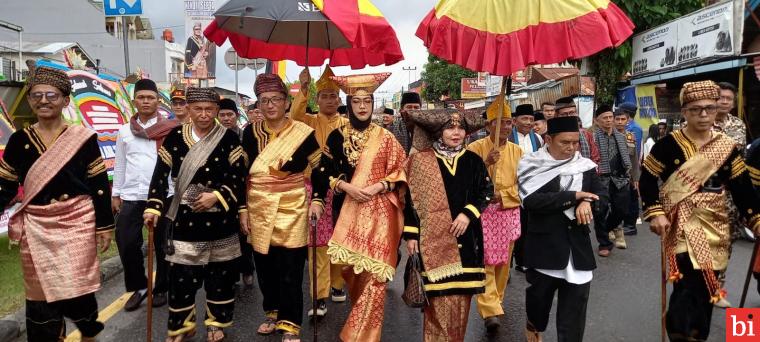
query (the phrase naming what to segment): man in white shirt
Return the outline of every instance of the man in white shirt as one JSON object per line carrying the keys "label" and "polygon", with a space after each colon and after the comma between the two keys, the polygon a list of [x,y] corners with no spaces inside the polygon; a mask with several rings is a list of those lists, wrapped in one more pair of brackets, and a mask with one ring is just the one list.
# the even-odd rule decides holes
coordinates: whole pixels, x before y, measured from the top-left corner
{"label": "man in white shirt", "polygon": [[523,236],[525,247],[524,261],[527,268],[526,279],[530,284],[526,291],[526,309],[527,317],[526,336],[528,342],[539,341],[547,326],[554,296],[558,291],[557,324],[558,341],[578,342],[583,340],[586,311],[592,277],[592,270],[596,268],[589,225],[593,218],[594,206],[606,204],[607,196],[596,172],[596,164],[578,152],[580,135],[576,117],[556,117],[548,120],[547,141],[546,146],[523,157],[518,165],[519,193],[524,211],[530,223],[527,227]]}
{"label": "man in white shirt", "polygon": [[524,153],[529,153],[537,151],[543,144],[543,141],[540,135],[536,134],[533,129],[534,117],[534,112],[532,104],[523,104],[517,106],[514,114],[513,115],[513,129],[512,134],[508,140],[520,146]]}
{"label": "man in white shirt", "polygon": [[[158,112],[158,90],[154,82],[148,79],[142,79],[135,84],[134,98],[133,103],[138,112],[128,123],[120,128],[117,140],[112,193],[112,210],[119,215],[116,222],[116,240],[124,270],[126,292],[134,292],[125,305],[125,311],[132,311],[137,309],[146,296],[147,284],[142,251],[143,239],[142,235],[143,215],[146,206],[150,184],[157,158],[157,151],[165,136],[179,123],[175,120],[164,119]],[[163,245],[165,233],[163,224],[160,229],[156,229],[154,242],[156,247],[157,271],[153,299],[153,306],[158,307],[166,304],[167,281],[168,277]]]}

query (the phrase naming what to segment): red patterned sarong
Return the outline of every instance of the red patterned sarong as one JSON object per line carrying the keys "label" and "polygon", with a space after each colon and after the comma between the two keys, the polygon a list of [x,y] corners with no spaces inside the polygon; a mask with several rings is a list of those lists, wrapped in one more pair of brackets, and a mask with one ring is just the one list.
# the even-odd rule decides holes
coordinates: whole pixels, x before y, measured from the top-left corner
{"label": "red patterned sarong", "polygon": [[[317,247],[326,247],[334,231],[332,209],[334,192],[330,190],[325,200],[324,212],[317,224]],[[306,181],[307,195],[310,200],[313,191],[311,181]],[[309,234],[309,247],[313,247],[311,231]]]}
{"label": "red patterned sarong", "polygon": [[510,258],[510,252],[509,247],[510,243],[517,240],[520,236],[520,208],[502,209],[500,203],[492,203],[482,212],[481,219],[483,230],[485,265],[497,265],[506,264]]}
{"label": "red patterned sarong", "polygon": [[18,222],[22,225],[22,235],[20,243],[20,253],[25,282],[26,299],[51,302],[77,297],[97,291],[100,287],[100,275],[97,251],[94,207],[91,198],[83,195],[49,205],[27,205]]}

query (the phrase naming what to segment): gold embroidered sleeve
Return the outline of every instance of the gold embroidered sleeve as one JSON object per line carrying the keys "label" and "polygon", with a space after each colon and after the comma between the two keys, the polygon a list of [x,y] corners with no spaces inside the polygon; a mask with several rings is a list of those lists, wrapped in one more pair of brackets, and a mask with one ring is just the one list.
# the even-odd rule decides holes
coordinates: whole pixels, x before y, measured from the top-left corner
{"label": "gold embroidered sleeve", "polygon": [[743,159],[743,158],[737,156],[733,160],[731,164],[731,174],[730,179],[734,179],[742,175],[747,169],[747,168]]}
{"label": "gold embroidered sleeve", "polygon": [[105,164],[102,157],[98,156],[95,160],[88,164],[87,172],[87,176],[88,178],[92,178],[102,173],[106,172],[106,169]]}
{"label": "gold embroidered sleeve", "polygon": [[18,176],[15,169],[8,164],[4,159],[0,159],[0,178],[13,182],[18,182]]}
{"label": "gold embroidered sleeve", "polygon": [[168,152],[164,146],[161,146],[158,151],[158,155],[165,164],[171,168],[172,166],[172,157],[170,153]]}
{"label": "gold embroidered sleeve", "polygon": [[646,170],[654,176],[659,177],[664,170],[665,167],[663,163],[659,161],[650,153],[644,161],[643,166]]}

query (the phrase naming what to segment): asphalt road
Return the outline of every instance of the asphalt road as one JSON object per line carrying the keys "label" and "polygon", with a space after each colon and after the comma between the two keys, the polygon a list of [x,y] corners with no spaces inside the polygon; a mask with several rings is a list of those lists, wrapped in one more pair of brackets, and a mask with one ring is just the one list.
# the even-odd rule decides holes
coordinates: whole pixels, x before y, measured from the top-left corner
{"label": "asphalt road", "polygon": [[[594,271],[587,317],[585,341],[658,341],[660,334],[660,265],[659,240],[644,227],[639,227],[639,235],[627,237],[628,250],[615,250],[609,258],[598,258],[598,269]],[[488,337],[473,301],[466,341],[524,341],[523,331],[525,324],[524,306],[526,282],[524,274],[513,271],[504,303],[506,315],[501,318],[502,326],[498,334]],[[422,341],[422,315],[420,311],[406,307],[401,300],[403,267],[399,267],[395,280],[390,284],[385,309],[385,317],[382,341]],[[256,335],[255,330],[263,319],[261,307],[261,295],[258,288],[239,289],[235,310],[235,325],[227,330],[228,341],[281,341],[278,335],[266,337]],[[144,303],[141,309],[129,313],[119,309],[106,323],[106,329],[99,337],[99,341],[143,341],[146,335],[146,311]],[[728,301],[738,305],[752,247],[751,242],[739,241],[735,244],[727,276]],[[349,303],[328,303],[328,315],[318,322],[319,341],[338,341],[337,337],[349,310]],[[106,283],[98,295],[101,311],[123,295],[123,277],[119,276]],[[153,341],[163,341],[165,337],[167,317],[167,307],[154,310],[153,323]],[[713,315],[710,341],[724,341],[725,310],[715,309]],[[760,307],[760,297],[752,280],[747,307]],[[301,340],[312,341],[312,324],[305,319]],[[556,341],[553,313],[545,337],[545,341]],[[202,292],[198,292],[198,320],[202,323],[203,309]],[[191,341],[205,341],[205,334],[200,334]],[[305,298],[304,316],[310,305],[310,300]],[[304,294],[308,296],[307,288],[308,284],[304,284]],[[69,323],[69,332],[74,329]]]}

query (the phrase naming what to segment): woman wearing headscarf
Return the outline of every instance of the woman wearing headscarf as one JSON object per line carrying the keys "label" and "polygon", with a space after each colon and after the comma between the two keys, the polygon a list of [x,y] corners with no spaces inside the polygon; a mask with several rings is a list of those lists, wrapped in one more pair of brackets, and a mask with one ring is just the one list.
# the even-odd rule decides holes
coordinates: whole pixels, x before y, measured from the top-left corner
{"label": "woman wearing headscarf", "polygon": [[341,341],[380,341],[387,284],[393,277],[398,258],[397,247],[401,236],[403,220],[402,214],[403,206],[399,193],[406,182],[403,165],[407,155],[393,134],[372,122],[373,92],[390,74],[356,75],[332,78],[347,95],[348,122],[333,131],[328,135],[319,166],[312,171],[312,180],[314,191],[310,211],[312,217],[320,217],[323,213],[328,188],[334,190],[333,205],[333,217],[336,221],[333,234],[328,243],[328,254],[333,264],[347,265],[343,271],[351,299],[352,309],[340,335]]}
{"label": "woman wearing headscarf", "polygon": [[424,289],[429,301],[424,310],[424,322],[423,335],[425,341],[464,341],[471,297],[484,292],[485,276],[482,228],[480,218],[481,213],[487,206],[493,194],[493,187],[483,160],[475,153],[465,149],[464,142],[465,135],[484,127],[484,119],[474,112],[461,112],[455,109],[411,111],[410,116],[416,127],[414,148],[420,152],[412,154],[407,162],[406,169],[409,192],[406,196],[404,237],[410,254],[420,253]]}

